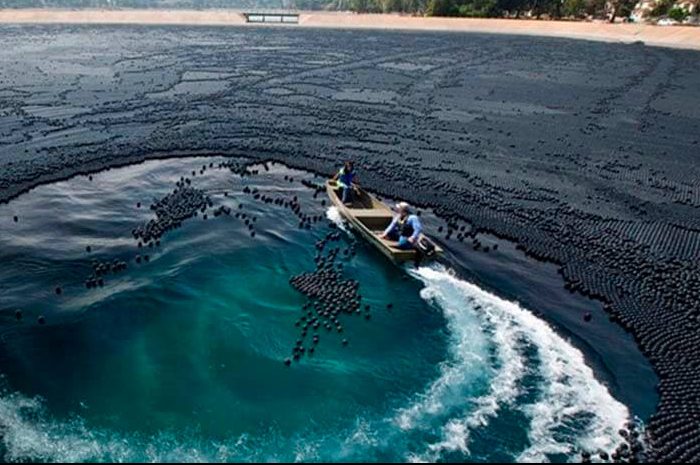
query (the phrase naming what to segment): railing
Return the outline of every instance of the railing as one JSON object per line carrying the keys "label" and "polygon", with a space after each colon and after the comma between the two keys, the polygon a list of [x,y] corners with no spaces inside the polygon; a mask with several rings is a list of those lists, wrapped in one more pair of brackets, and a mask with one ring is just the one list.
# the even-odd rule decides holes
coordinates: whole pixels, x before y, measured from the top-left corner
{"label": "railing", "polygon": [[258,10],[243,12],[243,15],[248,23],[271,23],[298,24],[299,20],[299,13],[292,10],[277,10],[271,9],[269,10]]}

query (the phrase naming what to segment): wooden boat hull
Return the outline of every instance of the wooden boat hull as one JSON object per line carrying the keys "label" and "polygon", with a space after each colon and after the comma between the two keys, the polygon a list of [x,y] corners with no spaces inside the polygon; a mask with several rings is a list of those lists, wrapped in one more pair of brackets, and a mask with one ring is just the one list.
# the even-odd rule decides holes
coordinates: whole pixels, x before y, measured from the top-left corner
{"label": "wooden boat hull", "polygon": [[[417,251],[399,249],[396,242],[379,238],[379,236],[392,221],[394,214],[390,208],[365,191],[355,186],[355,192],[352,205],[345,205],[339,196],[337,184],[333,181],[326,181],[326,189],[332,203],[355,231],[389,258],[398,262],[415,261],[417,256]],[[435,244],[435,255],[442,254],[442,249]]]}

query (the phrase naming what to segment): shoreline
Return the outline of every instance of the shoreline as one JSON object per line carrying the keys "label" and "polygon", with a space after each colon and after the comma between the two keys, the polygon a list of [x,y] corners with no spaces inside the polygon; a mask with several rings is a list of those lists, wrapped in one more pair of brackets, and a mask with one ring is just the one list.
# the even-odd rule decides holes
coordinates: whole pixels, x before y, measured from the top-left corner
{"label": "shoreline", "polygon": [[406,16],[395,14],[359,14],[344,12],[299,12],[299,23],[286,25],[266,25],[246,23],[241,10],[108,10],[94,9],[76,10],[54,9],[0,9],[0,24],[125,24],[203,26],[249,26],[321,28],[401,30],[524,35],[566,38],[607,42],[629,43],[642,42],[647,45],[683,49],[700,50],[700,27],[684,26],[659,26],[647,24],[611,24],[604,22],[537,20],[522,19],[423,17]]}

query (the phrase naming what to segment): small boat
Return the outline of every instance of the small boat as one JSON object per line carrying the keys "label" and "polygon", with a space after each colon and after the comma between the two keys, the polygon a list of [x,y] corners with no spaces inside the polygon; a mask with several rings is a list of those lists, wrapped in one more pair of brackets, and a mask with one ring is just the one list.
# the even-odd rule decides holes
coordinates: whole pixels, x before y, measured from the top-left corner
{"label": "small boat", "polygon": [[[398,262],[417,261],[419,253],[415,249],[406,250],[397,248],[397,242],[379,237],[393,219],[394,214],[388,206],[378,200],[373,196],[357,186],[353,186],[354,192],[352,205],[345,205],[339,195],[339,189],[336,182],[329,179],[326,183],[326,189],[332,203],[336,206],[340,213],[356,231],[389,258]],[[426,254],[421,254],[421,260],[442,254],[443,250],[426,236],[421,234],[419,241],[427,245],[431,252]]]}

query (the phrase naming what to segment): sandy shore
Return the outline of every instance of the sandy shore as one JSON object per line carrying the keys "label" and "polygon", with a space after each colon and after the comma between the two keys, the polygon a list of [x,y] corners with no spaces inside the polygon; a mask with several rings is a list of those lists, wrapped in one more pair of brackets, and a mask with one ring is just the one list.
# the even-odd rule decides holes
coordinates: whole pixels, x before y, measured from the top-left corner
{"label": "sandy shore", "polygon": [[0,9],[0,23],[36,23],[40,24],[51,23],[80,24],[154,24],[177,25],[243,25],[247,23],[239,11],[231,10],[205,10],[199,11],[189,10],[79,10],[39,9]]}
{"label": "sandy shore", "polygon": [[[306,12],[301,12],[299,25],[287,25],[283,27],[363,28],[448,31],[530,35],[560,37],[626,43],[641,41],[649,45],[700,50],[700,27],[668,27],[640,24],[610,24],[603,22],[578,22],[463,18],[429,18],[394,15]],[[247,25],[240,11],[232,10],[69,10],[25,9],[21,10],[0,10],[0,23],[76,23],[99,24],[156,24],[179,25]]]}

